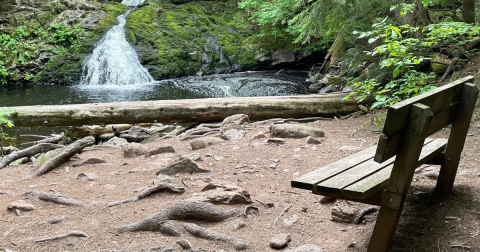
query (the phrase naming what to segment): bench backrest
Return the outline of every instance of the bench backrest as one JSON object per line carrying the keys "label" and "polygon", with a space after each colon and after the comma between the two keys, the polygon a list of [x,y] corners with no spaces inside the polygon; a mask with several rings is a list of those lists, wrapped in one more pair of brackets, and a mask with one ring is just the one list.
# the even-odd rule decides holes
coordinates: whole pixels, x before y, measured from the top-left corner
{"label": "bench backrest", "polygon": [[464,96],[462,92],[479,92],[472,84],[468,84],[469,82],[473,83],[474,77],[469,76],[446,85],[426,93],[404,101],[389,107],[383,131],[379,141],[375,157],[375,161],[381,163],[396,155],[402,142],[407,126],[407,124],[410,119],[410,112],[413,105],[419,103],[429,107],[433,115],[429,124],[426,137],[451,124],[455,120],[455,116],[460,108],[460,101]]}

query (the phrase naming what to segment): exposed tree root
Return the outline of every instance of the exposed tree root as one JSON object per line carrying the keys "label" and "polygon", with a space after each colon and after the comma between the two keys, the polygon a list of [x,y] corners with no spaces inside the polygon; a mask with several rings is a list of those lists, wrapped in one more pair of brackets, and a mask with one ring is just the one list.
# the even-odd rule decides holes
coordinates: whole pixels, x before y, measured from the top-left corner
{"label": "exposed tree root", "polygon": [[222,241],[230,244],[233,245],[236,250],[244,250],[248,248],[248,244],[245,240],[239,239],[232,237],[204,228],[192,223],[187,223],[183,225],[183,226],[186,231],[192,235],[196,237],[205,239],[209,240],[213,240]]}
{"label": "exposed tree root", "polygon": [[27,196],[34,196],[41,200],[50,202],[62,205],[69,205],[83,207],[88,206],[84,203],[70,198],[65,196],[54,193],[43,193],[35,191],[31,191],[24,194],[22,195]]}
{"label": "exposed tree root", "polygon": [[31,179],[44,174],[56,168],[66,162],[72,157],[76,154],[80,152],[86,147],[95,143],[94,137],[90,136],[79,140],[66,147],[59,153],[54,157],[46,161],[42,166],[35,170],[32,170],[30,174],[26,178]]}
{"label": "exposed tree root", "polygon": [[215,206],[214,204],[202,202],[180,202],[162,211],[137,222],[126,225],[117,229],[120,232],[153,231],[160,231],[163,222],[167,220],[197,220],[211,222],[220,222],[236,215],[237,215],[243,211],[237,208],[224,211]]}
{"label": "exposed tree root", "polygon": [[16,151],[6,156],[2,159],[0,161],[0,169],[4,168],[12,162],[21,158],[28,157],[30,157],[39,153],[60,148],[62,148],[65,146],[55,144],[47,143],[40,143],[40,144],[18,151]]}
{"label": "exposed tree root", "polygon": [[52,241],[62,239],[70,236],[81,237],[87,237],[89,236],[85,233],[81,231],[71,231],[65,234],[59,235],[43,238],[34,241],[38,243],[41,242]]}
{"label": "exposed tree root", "polygon": [[162,192],[166,192],[178,194],[184,193],[185,191],[184,187],[181,187],[171,183],[160,183],[153,186],[151,186],[143,190],[133,197],[116,202],[110,203],[105,206],[110,207],[111,207],[122,204],[126,204],[126,203],[138,201],[142,199],[150,196],[154,194]]}

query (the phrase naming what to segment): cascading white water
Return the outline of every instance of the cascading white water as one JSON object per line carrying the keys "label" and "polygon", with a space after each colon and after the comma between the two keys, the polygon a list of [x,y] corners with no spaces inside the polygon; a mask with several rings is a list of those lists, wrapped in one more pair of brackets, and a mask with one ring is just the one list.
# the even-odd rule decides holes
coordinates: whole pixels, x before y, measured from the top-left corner
{"label": "cascading white water", "polygon": [[135,51],[126,39],[125,32],[126,17],[133,12],[136,6],[144,2],[146,0],[123,0],[122,4],[126,5],[131,8],[117,18],[118,24],[111,28],[100,41],[95,48],[92,55],[87,58],[84,63],[80,85],[118,85],[141,84],[154,81],[153,77],[149,74],[147,69],[142,66]]}

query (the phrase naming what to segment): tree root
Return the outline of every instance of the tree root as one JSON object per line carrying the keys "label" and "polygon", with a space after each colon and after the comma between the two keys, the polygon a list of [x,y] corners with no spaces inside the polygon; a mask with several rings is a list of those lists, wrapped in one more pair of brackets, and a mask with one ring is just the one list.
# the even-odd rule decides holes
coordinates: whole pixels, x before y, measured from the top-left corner
{"label": "tree root", "polygon": [[236,251],[237,250],[244,250],[248,248],[248,244],[245,240],[239,239],[232,237],[204,228],[192,223],[187,223],[183,225],[183,226],[186,231],[192,235],[196,237],[205,239],[210,240],[222,241],[233,245]]}
{"label": "tree root", "polygon": [[160,231],[163,222],[167,220],[197,220],[211,222],[220,222],[241,213],[241,209],[232,209],[224,211],[215,206],[214,204],[202,202],[180,202],[162,211],[152,215],[142,220],[124,226],[117,229],[118,232],[156,231]]}
{"label": "tree root", "polygon": [[55,144],[47,143],[40,143],[40,144],[32,146],[28,148],[18,151],[16,151],[6,156],[2,159],[0,161],[0,169],[4,168],[12,162],[21,158],[34,156],[36,154],[60,148],[62,148],[65,146]]}
{"label": "tree root", "polygon": [[71,231],[65,234],[48,237],[35,240],[35,242],[39,243],[40,242],[52,241],[62,239],[70,236],[81,237],[87,237],[89,236],[85,233],[81,231]]}
{"label": "tree root", "polygon": [[22,195],[25,196],[34,196],[41,200],[50,202],[62,205],[67,205],[83,207],[88,207],[85,203],[75,200],[65,196],[54,193],[43,193],[35,191],[31,191],[24,194]]}
{"label": "tree root", "polygon": [[72,157],[76,154],[80,152],[86,147],[95,143],[94,137],[91,136],[81,139],[66,147],[57,155],[49,160],[46,161],[42,166],[35,170],[32,170],[30,174],[26,178],[31,179],[44,174],[56,168],[66,162]]}
{"label": "tree root", "polygon": [[109,207],[112,207],[117,205],[124,204],[141,200],[142,199],[150,196],[154,194],[167,191],[166,192],[178,194],[184,193],[185,191],[184,187],[181,187],[171,183],[159,183],[159,184],[152,186],[149,187],[143,190],[133,197],[129,198],[116,202],[110,203],[105,206]]}

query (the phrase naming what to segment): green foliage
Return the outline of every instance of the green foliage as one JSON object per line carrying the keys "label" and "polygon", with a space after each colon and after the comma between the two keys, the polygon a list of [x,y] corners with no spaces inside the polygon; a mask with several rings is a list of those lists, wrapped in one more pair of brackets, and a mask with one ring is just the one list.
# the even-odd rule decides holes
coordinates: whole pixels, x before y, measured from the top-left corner
{"label": "green foliage", "polygon": [[14,127],[14,125],[12,121],[4,117],[9,116],[14,112],[16,112],[12,109],[3,109],[1,110],[0,111],[0,153],[2,157],[3,155],[3,148],[5,140],[12,140],[16,139],[13,137],[9,137],[9,135],[3,131],[3,128],[6,126],[10,128]]}
{"label": "green foliage", "polygon": [[47,30],[51,32],[50,43],[54,44],[58,44],[63,46],[66,47],[73,45],[79,38],[81,36],[84,34],[85,30],[78,25],[76,26],[72,29],[71,27],[64,25],[61,23],[56,23],[51,25]]}

